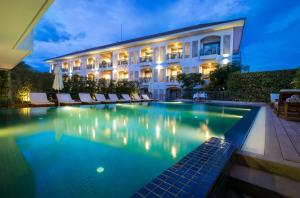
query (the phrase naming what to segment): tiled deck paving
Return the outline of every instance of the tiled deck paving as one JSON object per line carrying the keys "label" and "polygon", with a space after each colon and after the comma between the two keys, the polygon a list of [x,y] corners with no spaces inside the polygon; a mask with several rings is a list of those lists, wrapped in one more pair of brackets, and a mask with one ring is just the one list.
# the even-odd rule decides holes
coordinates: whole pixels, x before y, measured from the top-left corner
{"label": "tiled deck paving", "polygon": [[131,197],[193,197],[191,198],[205,197],[209,192],[235,150],[240,148],[259,109],[256,107],[249,112],[235,125],[225,134],[225,140],[218,138],[212,138],[205,142],[174,165],[166,170],[160,175],[138,191]]}

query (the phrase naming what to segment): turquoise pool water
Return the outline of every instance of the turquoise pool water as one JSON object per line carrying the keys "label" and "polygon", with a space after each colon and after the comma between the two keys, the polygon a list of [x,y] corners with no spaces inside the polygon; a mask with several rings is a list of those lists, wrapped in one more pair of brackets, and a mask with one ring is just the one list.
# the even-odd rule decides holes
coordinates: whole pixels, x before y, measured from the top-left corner
{"label": "turquoise pool water", "polygon": [[199,104],[177,103],[145,103],[143,104],[126,104],[47,108],[26,108],[15,110],[0,110],[0,194],[5,196],[42,197],[128,197],[182,157],[194,149],[207,139],[213,136],[218,137],[223,137],[224,133],[238,121],[250,109]]}

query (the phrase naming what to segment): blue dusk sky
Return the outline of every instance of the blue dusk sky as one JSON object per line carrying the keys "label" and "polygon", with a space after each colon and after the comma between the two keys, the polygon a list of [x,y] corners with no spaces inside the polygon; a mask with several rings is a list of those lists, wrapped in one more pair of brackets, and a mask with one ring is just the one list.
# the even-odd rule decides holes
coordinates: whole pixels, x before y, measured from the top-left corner
{"label": "blue dusk sky", "polygon": [[294,68],[300,65],[300,0],[177,0],[130,0],[56,0],[45,14],[37,25],[34,31],[34,49],[32,54],[24,61],[39,71],[49,71],[48,65],[44,63],[45,59],[84,49],[114,42],[120,41],[120,24],[123,24],[123,40],[161,32],[197,24],[246,17],[246,21],[241,48],[242,58],[242,64],[250,66],[250,71],[262,71]]}

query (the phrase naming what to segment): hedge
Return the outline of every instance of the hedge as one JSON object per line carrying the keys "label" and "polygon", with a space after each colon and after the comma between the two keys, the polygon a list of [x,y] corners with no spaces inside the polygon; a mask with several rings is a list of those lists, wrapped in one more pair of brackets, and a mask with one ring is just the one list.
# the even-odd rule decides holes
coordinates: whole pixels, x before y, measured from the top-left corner
{"label": "hedge", "polygon": [[228,81],[228,90],[230,93],[230,100],[240,101],[263,102],[270,102],[270,93],[278,93],[280,89],[287,89],[292,88],[292,81],[295,76],[296,70],[281,70],[277,71],[260,72],[242,73],[234,73],[230,74]]}
{"label": "hedge", "polygon": [[7,71],[0,71],[0,107],[5,106],[7,106],[8,102],[8,75]]}

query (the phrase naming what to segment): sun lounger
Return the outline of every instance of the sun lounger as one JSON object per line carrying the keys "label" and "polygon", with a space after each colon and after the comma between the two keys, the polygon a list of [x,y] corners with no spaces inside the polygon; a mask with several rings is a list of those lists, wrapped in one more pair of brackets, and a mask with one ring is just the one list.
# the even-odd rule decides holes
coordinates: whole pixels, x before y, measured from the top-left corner
{"label": "sun lounger", "polygon": [[154,99],[150,99],[148,95],[146,94],[142,94],[142,98],[146,101],[154,101]]}
{"label": "sun lounger", "polygon": [[134,101],[140,102],[145,101],[143,98],[142,100],[138,94],[133,94]]}
{"label": "sun lounger", "polygon": [[129,95],[127,94],[122,94],[123,99],[128,102],[131,102],[131,99]]}
{"label": "sun lounger", "polygon": [[92,96],[88,93],[79,93],[79,97],[82,103],[89,104],[97,104],[101,103],[101,102],[93,100],[91,97]]}
{"label": "sun lounger", "polygon": [[96,99],[98,102],[105,103],[110,103],[114,102],[108,99],[105,99],[107,98],[103,95],[105,94],[95,94]]}
{"label": "sun lounger", "polygon": [[47,98],[47,97],[46,93],[30,93],[29,95],[31,104],[34,106],[51,106],[56,104],[54,102],[50,102]]}
{"label": "sun lounger", "polygon": [[120,102],[123,101],[119,99],[116,94],[108,94],[111,101],[116,102]]}
{"label": "sun lounger", "polygon": [[56,94],[57,98],[59,104],[64,105],[72,105],[81,104],[81,102],[78,102],[72,99],[70,95],[71,94]]}

